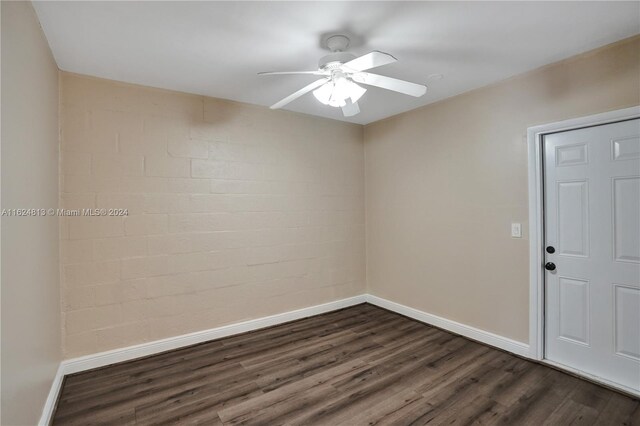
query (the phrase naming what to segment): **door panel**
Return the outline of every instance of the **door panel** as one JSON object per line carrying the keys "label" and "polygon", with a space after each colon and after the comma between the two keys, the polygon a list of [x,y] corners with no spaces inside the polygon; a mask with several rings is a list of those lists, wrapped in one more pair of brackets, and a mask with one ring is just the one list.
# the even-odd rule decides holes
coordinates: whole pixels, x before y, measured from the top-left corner
{"label": "door panel", "polygon": [[625,137],[627,138],[612,139],[611,143],[612,145],[612,158],[617,161],[622,160],[628,160],[640,158],[640,137]]}
{"label": "door panel", "polygon": [[615,285],[615,333],[616,343],[615,345],[616,353],[622,355],[630,357],[640,362],[640,288],[635,288],[618,285]]}
{"label": "door panel", "polygon": [[545,357],[551,360],[636,390],[640,392],[640,119],[551,134],[544,136],[544,167],[545,245],[557,248],[553,254],[546,253],[545,262],[554,262],[556,270],[545,272]]}
{"label": "door panel", "polygon": [[587,164],[588,152],[588,146],[585,144],[575,144],[577,145],[563,146],[556,147],[556,166],[571,166],[583,164]]}
{"label": "door panel", "polygon": [[558,200],[557,201],[557,214],[558,218],[557,237],[559,253],[565,255],[587,257],[589,250],[588,183],[585,179],[580,181],[558,182],[557,187]]}
{"label": "door panel", "polygon": [[583,344],[588,345],[589,341],[589,282],[587,281],[573,278],[559,277],[558,283],[559,295],[559,337],[570,341]]}
{"label": "door panel", "polygon": [[618,261],[640,263],[640,240],[637,235],[640,235],[640,196],[640,177],[626,177],[624,178],[613,178],[613,184],[614,188],[613,192],[614,198],[613,206],[614,230],[614,258]]}

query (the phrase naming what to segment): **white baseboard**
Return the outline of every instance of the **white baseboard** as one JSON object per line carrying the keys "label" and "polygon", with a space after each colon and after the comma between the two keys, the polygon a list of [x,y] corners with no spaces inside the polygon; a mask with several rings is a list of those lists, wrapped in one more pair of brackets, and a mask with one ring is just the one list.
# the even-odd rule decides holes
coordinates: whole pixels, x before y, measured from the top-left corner
{"label": "white baseboard", "polygon": [[288,312],[196,332],[132,346],[66,360],[61,363],[53,383],[43,411],[39,425],[48,425],[54,410],[64,375],[71,374],[138,358],[208,341],[259,329],[332,311],[363,303],[365,303],[365,294],[352,297]]}
{"label": "white baseboard", "polygon": [[414,319],[446,330],[485,344],[525,357],[530,357],[529,345],[521,342],[517,341],[460,323],[431,314],[397,303],[373,295],[367,294],[364,299],[369,303],[389,310]]}
{"label": "white baseboard", "polygon": [[278,314],[192,333],[118,349],[66,360],[62,362],[64,374],[70,374],[151,355],[174,349],[263,328],[332,311],[359,304],[365,302],[365,295],[360,295],[349,298]]}
{"label": "white baseboard", "polygon": [[39,426],[45,426],[49,425],[52,419],[52,416],[55,408],[59,393],[61,389],[64,376],[63,368],[62,364],[60,364],[54,377],[51,387],[50,391],[45,402],[40,420],[38,423]]}
{"label": "white baseboard", "polygon": [[[64,376],[70,374],[155,354],[166,351],[267,327],[340,309],[366,302],[471,339],[527,358],[535,358],[534,354],[530,354],[530,345],[431,314],[369,294],[364,294],[349,298],[284,313],[256,319],[142,344],[66,360],[60,364],[45,404],[39,425],[44,426],[49,424],[60,392]],[[637,396],[637,391],[628,389],[602,379],[589,376],[584,373],[562,366],[561,367],[604,384],[624,391]],[[548,360],[544,360],[547,364],[556,365]]]}
{"label": "white baseboard", "polygon": [[495,334],[417,310],[373,295],[365,294],[349,298],[288,312],[219,327],[132,346],[66,360],[61,363],[48,396],[39,424],[48,425],[52,416],[64,376],[75,373],[147,356],[187,346],[259,329],[332,311],[367,302],[400,314],[472,339],[525,357],[529,357],[529,345],[506,338]]}

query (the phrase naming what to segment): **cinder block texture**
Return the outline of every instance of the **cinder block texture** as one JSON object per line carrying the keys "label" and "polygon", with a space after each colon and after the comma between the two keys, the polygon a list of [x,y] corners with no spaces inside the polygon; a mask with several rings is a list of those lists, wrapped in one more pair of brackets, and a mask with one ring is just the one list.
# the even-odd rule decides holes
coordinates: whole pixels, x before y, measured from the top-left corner
{"label": "cinder block texture", "polygon": [[128,216],[84,217],[69,216],[60,219],[65,358],[74,357],[187,333],[318,304],[363,293],[365,289],[364,151],[361,126],[232,102],[61,73],[61,208],[128,209]]}

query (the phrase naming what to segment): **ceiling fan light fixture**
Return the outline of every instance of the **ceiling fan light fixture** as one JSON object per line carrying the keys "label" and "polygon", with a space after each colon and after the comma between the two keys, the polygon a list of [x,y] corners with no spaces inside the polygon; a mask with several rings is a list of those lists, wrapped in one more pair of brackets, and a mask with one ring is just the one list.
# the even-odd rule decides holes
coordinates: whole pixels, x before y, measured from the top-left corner
{"label": "ceiling fan light fixture", "polygon": [[366,91],[366,89],[351,81],[345,77],[337,77],[313,91],[313,94],[320,103],[334,107],[342,107],[346,105],[346,100],[351,98],[351,102],[354,103],[358,101]]}
{"label": "ceiling fan light fixture", "polygon": [[350,82],[350,86],[349,90],[350,94],[349,96],[351,99],[352,103],[354,103],[358,101],[364,94],[367,90],[367,89],[353,82]]}
{"label": "ceiling fan light fixture", "polygon": [[340,98],[335,96],[332,96],[329,101],[329,103],[328,105],[332,107],[342,107],[346,105],[346,102],[344,98]]}
{"label": "ceiling fan light fixture", "polygon": [[325,105],[329,105],[329,104],[333,90],[333,82],[330,81],[313,91],[313,95],[315,96],[318,101]]}

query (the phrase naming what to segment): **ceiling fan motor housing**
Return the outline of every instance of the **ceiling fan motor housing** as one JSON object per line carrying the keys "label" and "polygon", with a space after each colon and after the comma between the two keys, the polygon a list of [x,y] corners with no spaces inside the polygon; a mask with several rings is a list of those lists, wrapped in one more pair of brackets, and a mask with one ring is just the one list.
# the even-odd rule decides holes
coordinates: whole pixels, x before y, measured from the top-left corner
{"label": "ceiling fan motor housing", "polygon": [[342,64],[350,61],[356,58],[356,56],[350,53],[344,52],[336,52],[325,56],[320,59],[319,64],[319,69],[326,70],[324,69],[330,70],[337,67]]}

